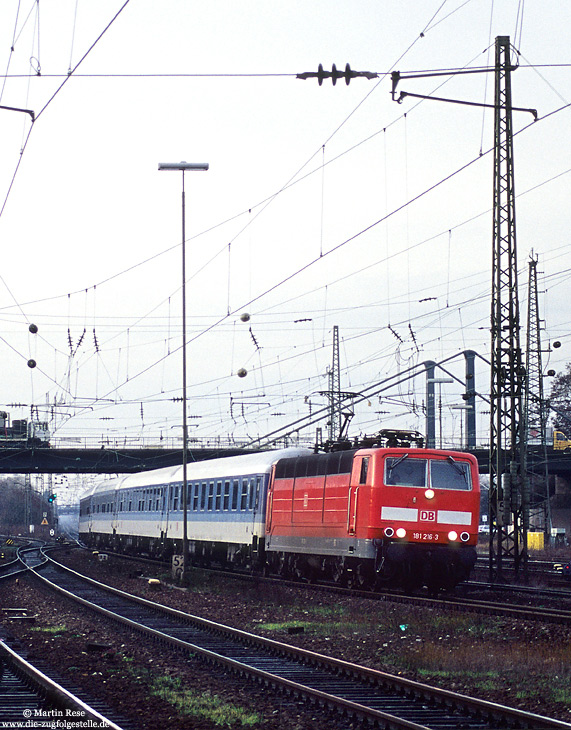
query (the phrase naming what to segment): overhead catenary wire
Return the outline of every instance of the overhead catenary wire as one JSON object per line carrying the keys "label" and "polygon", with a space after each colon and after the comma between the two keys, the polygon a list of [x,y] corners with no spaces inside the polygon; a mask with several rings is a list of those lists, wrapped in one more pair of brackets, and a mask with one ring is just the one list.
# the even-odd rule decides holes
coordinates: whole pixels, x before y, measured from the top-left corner
{"label": "overhead catenary wire", "polygon": [[[301,269],[295,272],[288,277],[266,291],[234,310],[234,313],[242,309],[247,307],[264,296],[269,292],[279,287],[286,281],[292,278],[315,263],[322,257],[317,257],[319,258],[309,262]],[[444,182],[478,160],[479,158],[474,159],[456,171],[416,197],[413,201],[408,201],[405,205],[409,204]],[[347,244],[363,233],[365,231],[361,231],[360,233],[347,239],[326,253],[326,255]],[[208,327],[199,334],[194,337],[193,340],[211,330],[225,319],[224,317]],[[130,380],[138,377],[152,368],[159,363],[154,363],[130,378]],[[382,221],[381,219],[364,230],[368,230]],[[119,389],[122,386],[119,384],[114,390],[109,392],[107,395]],[[529,127],[525,127],[517,133],[520,133]],[[393,215],[396,211],[392,211],[389,215]],[[567,107],[562,107],[561,110]]]}
{"label": "overhead catenary wire", "polygon": [[[443,7],[443,5],[441,5],[439,9]],[[253,298],[250,295],[249,299]],[[410,295],[409,297],[409,301],[411,299]],[[436,22],[438,21],[438,19],[435,21],[433,22]],[[230,310],[230,307],[228,307],[228,310]]]}

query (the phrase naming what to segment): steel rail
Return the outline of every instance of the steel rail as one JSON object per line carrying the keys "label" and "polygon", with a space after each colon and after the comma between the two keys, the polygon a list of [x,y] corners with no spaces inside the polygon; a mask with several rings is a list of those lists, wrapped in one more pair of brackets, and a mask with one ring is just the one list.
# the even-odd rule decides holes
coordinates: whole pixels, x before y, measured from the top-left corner
{"label": "steel rail", "polygon": [[[444,608],[448,610],[473,612],[518,619],[548,621],[552,623],[571,624],[571,603],[569,609],[564,609],[503,603],[462,597],[456,598],[452,597],[444,598],[387,591],[344,587],[327,583],[306,583],[285,578],[266,576],[256,576],[256,581],[295,587],[302,587],[347,596],[412,605]],[[203,569],[233,579],[248,581],[253,579],[251,574],[207,569]],[[571,593],[557,592],[556,597],[571,599]],[[506,587],[483,583],[483,587],[501,589]],[[535,593],[528,587],[529,595],[541,595],[541,591]],[[113,554],[120,558],[126,557],[119,554]],[[147,559],[145,562],[154,562]],[[555,594],[550,593],[550,598]]]}
{"label": "steel rail", "polygon": [[[98,723],[97,727],[105,727],[111,730],[121,730],[120,726],[107,718],[78,697],[74,695],[31,664],[0,639],[0,668],[4,663],[4,672],[10,671],[13,676],[10,683],[4,680],[0,689],[0,707],[3,721],[13,721],[16,728],[16,722],[21,722],[20,727],[26,727],[26,718],[31,718],[30,722],[42,723],[51,720],[55,723],[63,717],[64,721],[81,723],[89,721]],[[23,676],[28,692],[23,692],[21,686],[15,685],[18,676]],[[9,699],[9,708],[2,705]],[[35,697],[29,696],[31,691]],[[33,707],[34,699],[37,704]],[[74,714],[69,716],[68,711]]]}
{"label": "steel rail", "polygon": [[[348,715],[364,718],[390,730],[425,730],[429,728],[450,727],[450,722],[456,722],[456,726],[483,728],[511,727],[530,728],[534,730],[571,730],[571,724],[427,685],[279,642],[226,626],[167,607],[108,586],[78,573],[50,558],[50,566],[31,572],[49,585],[79,603],[136,630],[225,666],[241,673],[252,675],[269,685],[283,688],[297,695],[308,696],[320,704],[340,708]],[[229,654],[236,649],[234,645],[224,657],[219,650],[168,634],[163,628],[154,628],[117,612],[117,605],[112,609],[101,606],[86,598],[76,595],[77,585],[68,590],[42,574],[46,570],[51,570],[89,587],[91,591],[101,591],[114,597],[115,601],[127,601],[132,612],[133,606],[144,607],[189,626],[197,627],[193,631],[207,631],[211,637],[215,634],[226,641],[235,642],[247,647],[249,663],[242,657],[234,658]],[[281,677],[274,666],[277,657],[304,663],[280,668]],[[253,667],[253,649],[264,650],[266,658]],[[397,701],[402,702],[402,698],[410,704],[398,710],[379,709]],[[317,678],[297,679],[296,675],[322,671]],[[325,684],[332,682],[341,685],[337,694],[327,690]],[[370,697],[373,690],[378,694],[375,700]],[[388,692],[392,693],[390,701],[384,694]],[[454,713],[463,713],[463,716],[454,718]],[[411,710],[410,702],[416,702],[415,708]],[[431,715],[430,724],[424,724]],[[307,685],[313,679],[314,686]]]}

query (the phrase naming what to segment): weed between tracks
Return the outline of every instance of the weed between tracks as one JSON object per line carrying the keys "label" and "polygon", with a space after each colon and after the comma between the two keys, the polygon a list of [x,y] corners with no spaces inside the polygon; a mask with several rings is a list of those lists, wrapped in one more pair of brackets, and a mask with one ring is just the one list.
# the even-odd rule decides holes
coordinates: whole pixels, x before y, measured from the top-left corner
{"label": "weed between tracks", "polygon": [[124,665],[135,680],[145,685],[151,694],[169,703],[178,713],[198,719],[204,719],[222,727],[253,727],[260,724],[261,718],[259,714],[246,709],[223,701],[216,695],[209,692],[199,693],[187,688],[179,677],[163,675],[158,676],[152,671],[133,666],[129,657],[123,656]]}

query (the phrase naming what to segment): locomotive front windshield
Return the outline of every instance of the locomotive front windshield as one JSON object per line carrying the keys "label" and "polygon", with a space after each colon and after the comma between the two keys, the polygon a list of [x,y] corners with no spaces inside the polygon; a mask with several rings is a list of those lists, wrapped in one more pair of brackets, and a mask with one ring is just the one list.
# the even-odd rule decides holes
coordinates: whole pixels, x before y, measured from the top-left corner
{"label": "locomotive front windshield", "polygon": [[385,461],[385,485],[390,486],[419,487],[424,488],[471,491],[472,487],[470,465],[466,462],[457,461],[449,455],[446,460],[440,459],[430,459],[412,458],[407,454],[397,457],[387,457]]}

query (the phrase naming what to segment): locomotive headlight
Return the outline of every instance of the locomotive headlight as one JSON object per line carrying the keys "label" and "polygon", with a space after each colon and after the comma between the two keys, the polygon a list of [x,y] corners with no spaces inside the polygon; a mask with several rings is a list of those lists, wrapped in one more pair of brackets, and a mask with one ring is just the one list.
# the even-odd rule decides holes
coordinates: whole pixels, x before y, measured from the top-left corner
{"label": "locomotive headlight", "polygon": [[425,497],[430,500],[434,498],[435,496],[435,494],[434,490],[430,489],[427,489],[425,492]]}
{"label": "locomotive headlight", "polygon": [[458,535],[456,531],[450,531],[448,534],[448,539],[451,541],[457,541],[458,539]]}
{"label": "locomotive headlight", "polygon": [[405,528],[401,527],[396,530],[396,536],[399,538],[403,538],[406,536],[406,532]]}

